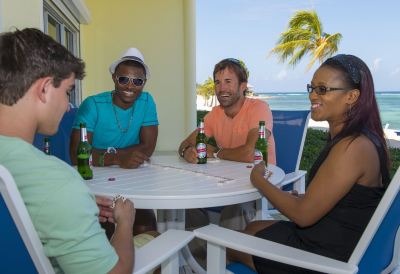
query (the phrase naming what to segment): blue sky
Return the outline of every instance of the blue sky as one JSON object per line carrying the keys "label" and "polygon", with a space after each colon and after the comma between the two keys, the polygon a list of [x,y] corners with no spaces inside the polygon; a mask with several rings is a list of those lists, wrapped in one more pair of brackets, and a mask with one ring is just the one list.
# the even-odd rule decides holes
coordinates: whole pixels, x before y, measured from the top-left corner
{"label": "blue sky", "polygon": [[400,91],[400,0],[383,0],[379,1],[369,0],[221,0],[197,0],[196,28],[197,60],[196,77],[198,83],[203,83],[212,73],[215,63],[227,57],[232,57],[244,60],[250,72],[249,82],[257,92],[266,92],[305,91],[306,84],[311,81],[312,75],[318,67],[318,62],[307,72],[306,67],[310,59],[308,55],[293,70],[290,66],[278,62],[275,56],[267,57],[269,52],[275,45],[280,33],[286,29],[289,19],[296,10],[315,8],[323,25],[323,31],[331,34],[340,32],[343,36],[338,53],[344,53],[357,55],[366,62],[373,73],[376,91]]}

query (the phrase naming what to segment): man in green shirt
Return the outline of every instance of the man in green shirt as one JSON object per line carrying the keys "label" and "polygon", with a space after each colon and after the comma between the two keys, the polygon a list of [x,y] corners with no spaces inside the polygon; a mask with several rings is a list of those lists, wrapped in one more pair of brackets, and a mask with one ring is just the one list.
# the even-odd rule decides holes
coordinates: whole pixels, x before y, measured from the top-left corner
{"label": "man in green shirt", "polygon": [[[0,34],[0,148],[0,164],[4,165],[12,174],[43,245],[45,253],[49,258],[56,273],[133,273],[134,250],[131,235],[136,212],[131,201],[118,199],[112,212],[105,210],[110,200],[100,197],[93,197],[79,175],[72,167],[55,157],[46,155],[31,145],[36,132],[46,135],[52,135],[57,132],[60,120],[69,108],[68,98],[74,87],[75,79],[82,79],[84,75],[84,63],[74,56],[65,48],[37,29],[25,29]],[[99,219],[103,220],[111,218],[118,224],[113,239],[109,242],[99,223]]]}

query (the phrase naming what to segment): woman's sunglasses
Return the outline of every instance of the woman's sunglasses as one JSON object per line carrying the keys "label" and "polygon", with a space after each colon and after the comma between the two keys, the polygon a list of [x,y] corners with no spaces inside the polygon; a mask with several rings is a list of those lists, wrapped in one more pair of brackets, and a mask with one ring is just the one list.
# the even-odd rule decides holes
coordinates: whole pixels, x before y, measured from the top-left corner
{"label": "woman's sunglasses", "polygon": [[119,85],[125,86],[126,85],[130,82],[134,85],[138,87],[143,86],[145,80],[141,78],[136,78],[125,76],[117,76],[116,79]]}

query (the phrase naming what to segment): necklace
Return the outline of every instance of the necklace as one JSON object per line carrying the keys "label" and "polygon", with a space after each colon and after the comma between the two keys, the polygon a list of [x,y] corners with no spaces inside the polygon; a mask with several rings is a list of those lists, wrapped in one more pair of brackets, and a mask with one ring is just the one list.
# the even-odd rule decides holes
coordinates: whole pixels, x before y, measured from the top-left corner
{"label": "necklace", "polygon": [[123,134],[127,133],[130,127],[133,120],[133,105],[132,107],[130,115],[130,117],[127,128],[123,128],[121,125],[119,120],[118,117],[113,101],[112,102],[112,106],[114,114],[116,119],[117,125],[119,129]]}

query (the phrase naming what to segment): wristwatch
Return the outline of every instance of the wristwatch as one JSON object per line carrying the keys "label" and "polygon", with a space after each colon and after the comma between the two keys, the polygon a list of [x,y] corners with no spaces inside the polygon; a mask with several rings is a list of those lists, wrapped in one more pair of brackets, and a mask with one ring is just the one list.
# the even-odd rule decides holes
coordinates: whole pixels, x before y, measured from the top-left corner
{"label": "wristwatch", "polygon": [[116,154],[118,150],[113,147],[108,147],[106,151],[102,154],[99,155],[99,157],[98,162],[99,166],[104,166],[104,159],[106,154]]}
{"label": "wristwatch", "polygon": [[222,150],[223,148],[218,147],[218,150],[215,152],[213,152],[213,156],[215,159],[219,159],[218,155]]}

